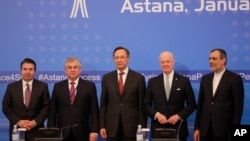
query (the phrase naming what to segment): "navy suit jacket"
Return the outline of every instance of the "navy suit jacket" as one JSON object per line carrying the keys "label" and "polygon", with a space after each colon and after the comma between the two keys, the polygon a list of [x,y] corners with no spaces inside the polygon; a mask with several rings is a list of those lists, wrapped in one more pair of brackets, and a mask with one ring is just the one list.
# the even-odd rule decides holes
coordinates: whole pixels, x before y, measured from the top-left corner
{"label": "navy suit jacket", "polygon": [[[148,85],[144,101],[144,110],[147,115],[151,117],[151,130],[153,134],[156,128],[173,128],[177,130],[178,133],[178,129],[180,122],[174,125],[166,124],[160,124],[155,118],[156,113],[159,112],[163,114],[168,118],[176,114],[178,114],[183,121],[182,125],[179,132],[179,136],[180,138],[184,138],[188,136],[188,128],[186,119],[187,119],[190,114],[194,111],[196,107],[196,103],[194,93],[190,82],[188,78],[181,75],[175,72],[173,78],[170,94],[169,100],[167,100],[164,87],[164,83],[163,74],[161,74],[155,77],[150,79]],[[154,134],[151,135],[154,136]]]}
{"label": "navy suit jacket", "polygon": [[199,129],[201,136],[206,135],[209,128],[210,122],[214,132],[216,136],[228,136],[230,131],[231,126],[235,124],[240,124],[241,119],[243,111],[244,97],[244,88],[242,78],[238,75],[230,71],[226,70],[223,75],[218,85],[216,92],[213,97],[213,81],[214,73],[210,73],[202,77],[200,85],[199,96],[198,101],[198,105],[195,122],[195,129]]}
{"label": "navy suit jacket", "polygon": [[121,97],[119,93],[118,81],[117,70],[111,72],[103,76],[102,85],[102,89],[100,105],[100,128],[106,128],[107,133],[108,137],[114,137],[118,129],[119,119],[121,116],[121,119],[125,134],[128,137],[135,137],[138,124],[142,124],[142,127],[146,127],[146,116],[142,109],[143,99],[145,94],[146,86],[144,76],[130,69],[129,69],[125,83],[123,93]]}
{"label": "navy suit jacket", "polygon": [[98,125],[99,117],[99,111],[96,87],[94,83],[84,80],[80,78],[77,87],[75,101],[71,106],[69,91],[68,80],[64,80],[55,84],[53,90],[50,109],[48,120],[48,127],[57,127],[62,129],[63,138],[66,138],[69,134],[71,128],[63,128],[66,127],[73,126],[72,131],[77,140],[89,140],[89,132],[99,133],[99,123]]}
{"label": "navy suit jacket", "polygon": [[29,141],[33,141],[36,136],[37,136],[38,132],[38,128],[40,128],[44,127],[44,122],[48,115],[49,106],[50,102],[50,97],[48,87],[49,86],[45,83],[35,79],[33,80],[32,89],[30,102],[28,108],[25,106],[23,96],[23,87],[22,80],[17,81],[12,83],[8,85],[2,102],[3,113],[5,114],[8,119],[10,123],[9,133],[10,137],[10,141],[11,139],[11,135],[14,123],[15,125],[20,120],[35,120],[37,126],[35,127],[31,130],[27,132],[27,137]]}

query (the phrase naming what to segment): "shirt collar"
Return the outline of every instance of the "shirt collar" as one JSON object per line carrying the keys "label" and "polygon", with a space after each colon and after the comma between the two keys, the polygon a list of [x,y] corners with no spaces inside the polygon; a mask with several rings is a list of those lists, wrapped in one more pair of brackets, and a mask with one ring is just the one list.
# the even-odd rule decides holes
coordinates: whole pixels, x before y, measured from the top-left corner
{"label": "shirt collar", "polygon": [[75,84],[73,85],[77,86],[79,80],[79,76],[75,81],[70,81],[72,80],[68,79],[68,84],[71,85],[71,82],[75,82]]}
{"label": "shirt collar", "polygon": [[214,71],[214,76],[222,76],[224,73],[226,69],[225,68],[222,72],[218,73],[215,73]]}
{"label": "shirt collar", "polygon": [[168,75],[164,73],[163,72],[164,77],[168,76],[169,78],[173,78],[174,73],[173,69]]}
{"label": "shirt collar", "polygon": [[[121,72],[124,72],[124,74],[127,74],[129,69],[128,70],[128,66],[126,69]],[[118,73],[118,76],[121,71],[117,69],[117,75]]]}
{"label": "shirt collar", "polygon": [[26,86],[27,82],[29,85],[30,86],[32,86],[33,82],[33,79],[29,81],[28,82],[24,80],[22,78],[22,82],[23,86]]}

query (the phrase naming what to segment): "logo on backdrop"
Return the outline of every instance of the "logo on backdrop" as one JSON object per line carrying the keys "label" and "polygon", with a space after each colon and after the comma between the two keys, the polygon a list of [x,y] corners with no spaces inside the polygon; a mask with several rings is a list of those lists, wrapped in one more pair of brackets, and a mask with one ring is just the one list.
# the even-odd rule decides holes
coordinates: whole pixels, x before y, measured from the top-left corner
{"label": "logo on backdrop", "polygon": [[88,13],[86,4],[86,0],[74,0],[74,1],[71,13],[70,18],[76,18],[77,17],[78,9],[80,8],[81,13],[83,18],[88,18]]}

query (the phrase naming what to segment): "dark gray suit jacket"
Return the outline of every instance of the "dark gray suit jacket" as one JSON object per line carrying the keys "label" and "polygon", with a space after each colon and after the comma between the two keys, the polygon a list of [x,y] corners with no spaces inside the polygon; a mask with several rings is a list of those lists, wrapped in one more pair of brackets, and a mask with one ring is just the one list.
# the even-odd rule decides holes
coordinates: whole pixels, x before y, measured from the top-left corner
{"label": "dark gray suit jacket", "polygon": [[180,135],[179,133],[180,138],[186,138],[188,135],[188,128],[186,119],[187,119],[190,114],[194,111],[196,107],[196,103],[194,93],[189,80],[188,78],[181,75],[175,72],[173,78],[170,94],[169,100],[166,99],[166,96],[164,87],[164,83],[163,74],[161,74],[149,80],[149,81],[144,101],[144,110],[147,115],[151,117],[151,130],[153,134],[156,128],[173,128],[177,130],[180,122],[174,125],[167,124],[165,125],[160,124],[158,121],[154,119],[157,112],[159,112],[166,115],[167,118],[169,118],[173,115],[178,114],[181,118],[183,121],[182,125],[180,129]]}
{"label": "dark gray suit jacket", "polygon": [[198,105],[195,122],[195,129],[199,129],[201,136],[206,135],[210,124],[211,123],[213,130],[217,136],[228,136],[230,131],[231,126],[235,124],[240,124],[241,119],[243,111],[244,97],[244,88],[242,78],[238,75],[227,70],[224,73],[218,86],[214,96],[213,95],[213,79],[214,73],[210,73],[203,76],[201,80],[199,94]]}
{"label": "dark gray suit jacket", "polygon": [[29,141],[33,141],[36,136],[37,136],[38,132],[38,128],[44,127],[44,122],[48,115],[48,111],[50,102],[50,97],[49,93],[48,86],[47,84],[42,82],[35,79],[33,80],[31,97],[29,107],[27,108],[24,103],[23,94],[23,87],[22,80],[17,81],[12,83],[8,85],[2,102],[3,112],[6,116],[10,122],[10,126],[9,131],[10,139],[11,141],[11,135],[13,127],[13,125],[17,123],[20,120],[35,120],[37,126],[32,129],[32,130],[27,132],[27,136],[29,140]]}
{"label": "dark gray suit jacket", "polygon": [[[71,106],[69,92],[68,79],[64,80],[55,84],[53,90],[49,115],[48,120],[48,127],[55,127],[62,128],[70,126],[76,126],[72,127],[72,131],[77,140],[89,140],[89,132],[99,133],[99,123],[98,125],[99,117],[99,111],[96,87],[94,83],[84,80],[80,78],[77,87],[75,101]],[[66,138],[69,134],[70,128],[63,129],[63,138]]]}
{"label": "dark gray suit jacket", "polygon": [[121,117],[122,123],[126,137],[135,137],[138,123],[145,127],[146,125],[146,117],[142,110],[143,99],[145,94],[146,85],[145,83],[144,76],[130,69],[129,69],[125,83],[124,88],[123,94],[121,97],[119,93],[117,70],[116,70],[104,75],[102,81],[102,89],[100,105],[100,128],[106,128],[108,138],[109,137],[114,137],[118,129],[119,117]]}

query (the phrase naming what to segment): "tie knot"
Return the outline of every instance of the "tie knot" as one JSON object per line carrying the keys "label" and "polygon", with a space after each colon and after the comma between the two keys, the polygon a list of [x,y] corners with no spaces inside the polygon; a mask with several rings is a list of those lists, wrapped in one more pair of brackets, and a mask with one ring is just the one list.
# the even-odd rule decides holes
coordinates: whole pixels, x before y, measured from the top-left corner
{"label": "tie knot", "polygon": [[29,87],[29,85],[30,84],[26,83],[26,86]]}
{"label": "tie knot", "polygon": [[73,81],[69,83],[72,85],[74,85],[76,83]]}
{"label": "tie knot", "polygon": [[124,73],[125,72],[120,72],[119,74],[121,77]]}

